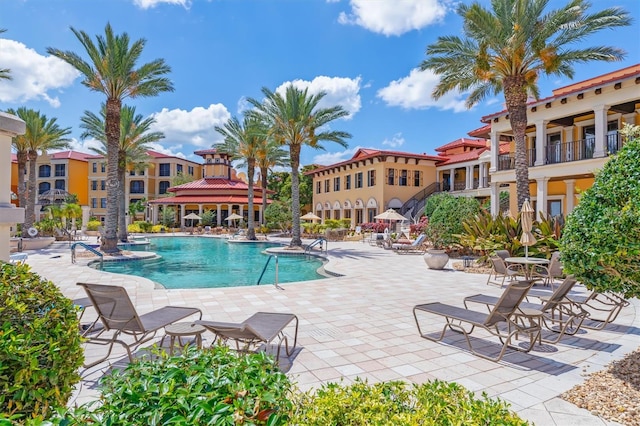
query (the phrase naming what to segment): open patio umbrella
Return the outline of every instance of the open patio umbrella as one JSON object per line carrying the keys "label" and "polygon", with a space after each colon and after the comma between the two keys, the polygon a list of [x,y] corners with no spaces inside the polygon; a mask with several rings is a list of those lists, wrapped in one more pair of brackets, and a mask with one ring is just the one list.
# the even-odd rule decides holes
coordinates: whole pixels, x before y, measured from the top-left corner
{"label": "open patio umbrella", "polygon": [[521,244],[525,246],[525,257],[528,257],[528,247],[534,245],[537,241],[532,233],[533,219],[533,215],[534,211],[531,206],[528,199],[522,204],[521,211],[521,218],[522,234],[520,240]]}
{"label": "open patio umbrella", "polygon": [[374,215],[374,219],[382,220],[399,221],[405,221],[408,219],[407,218],[401,215],[394,210],[393,209],[389,209],[384,212],[375,216]]}
{"label": "open patio umbrella", "polygon": [[226,220],[230,222],[230,221],[234,221],[239,219],[243,219],[243,217],[235,213],[233,213],[227,217]]}
{"label": "open patio umbrella", "polygon": [[192,228],[191,234],[194,230],[194,220],[201,220],[202,218],[196,214],[195,213],[191,213],[185,216],[184,215],[184,219],[188,219],[191,220]]}
{"label": "open patio umbrella", "polygon": [[321,220],[322,218],[318,216],[311,212],[310,212],[300,217],[300,219],[307,220]]}

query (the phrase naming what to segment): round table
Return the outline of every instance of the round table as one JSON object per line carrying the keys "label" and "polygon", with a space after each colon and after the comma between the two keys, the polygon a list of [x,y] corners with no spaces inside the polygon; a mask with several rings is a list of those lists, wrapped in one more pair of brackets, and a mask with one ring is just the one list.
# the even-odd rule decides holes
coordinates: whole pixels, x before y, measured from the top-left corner
{"label": "round table", "polygon": [[545,265],[549,264],[549,260],[540,258],[530,257],[508,257],[504,259],[506,263],[511,263],[524,265],[525,279],[529,280],[532,277],[534,269],[536,265]]}
{"label": "round table", "polygon": [[176,338],[178,338],[178,342],[181,347],[182,345],[181,337],[194,336],[196,344],[199,349],[202,348],[202,335],[206,329],[202,326],[198,324],[186,322],[181,322],[168,325],[165,328],[166,335],[170,337],[170,354],[173,355],[173,350]]}

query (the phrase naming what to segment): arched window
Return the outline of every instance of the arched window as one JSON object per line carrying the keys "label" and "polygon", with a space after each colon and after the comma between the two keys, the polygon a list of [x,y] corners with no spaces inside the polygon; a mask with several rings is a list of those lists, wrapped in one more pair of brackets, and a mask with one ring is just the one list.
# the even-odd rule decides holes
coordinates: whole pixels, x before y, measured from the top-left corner
{"label": "arched window", "polygon": [[49,182],[41,182],[38,187],[38,192],[39,194],[43,194],[45,192],[50,190],[51,188],[51,186]]}
{"label": "arched window", "polygon": [[50,177],[51,175],[51,166],[49,165],[41,165],[39,166],[38,177],[43,178]]}

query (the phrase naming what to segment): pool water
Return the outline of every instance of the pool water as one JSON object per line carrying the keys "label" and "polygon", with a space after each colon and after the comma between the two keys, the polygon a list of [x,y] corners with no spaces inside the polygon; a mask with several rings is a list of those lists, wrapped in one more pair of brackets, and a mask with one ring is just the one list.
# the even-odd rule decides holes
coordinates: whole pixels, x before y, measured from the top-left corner
{"label": "pool water", "polygon": [[[127,247],[128,251],[152,251],[162,257],[153,259],[116,262],[104,262],[102,270],[109,272],[140,276],[159,283],[168,289],[185,288],[212,288],[256,285],[269,257],[264,251],[275,245],[268,243],[227,243],[224,239],[214,238],[186,237],[160,237],[151,239],[151,244],[147,245]],[[278,256],[278,284],[326,278],[317,272],[324,262],[316,258],[305,256]],[[259,284],[275,284],[275,258],[272,258]],[[91,265],[100,268],[97,262]]]}

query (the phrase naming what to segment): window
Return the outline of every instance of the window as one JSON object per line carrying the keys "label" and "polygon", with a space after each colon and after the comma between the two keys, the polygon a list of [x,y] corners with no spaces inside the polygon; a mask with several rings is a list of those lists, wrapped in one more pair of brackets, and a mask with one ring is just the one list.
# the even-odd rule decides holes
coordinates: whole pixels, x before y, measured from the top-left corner
{"label": "window", "polygon": [[400,171],[399,180],[399,186],[408,186],[408,170],[404,169]]}
{"label": "window", "polygon": [[422,186],[422,172],[417,170],[415,171],[414,172],[414,181],[413,186],[420,187]]}
{"label": "window", "polygon": [[159,176],[170,176],[170,164],[168,163],[161,163],[159,166]]}
{"label": "window", "polygon": [[351,188],[351,175],[346,175],[345,178],[345,190],[350,190]]}
{"label": "window", "polygon": [[51,188],[51,186],[49,182],[41,182],[38,187],[38,194],[42,194],[45,192],[50,190]]}
{"label": "window", "polygon": [[95,198],[91,198],[91,208],[97,208],[97,199]]}
{"label": "window", "polygon": [[177,164],[176,167],[176,172],[179,173],[183,173],[183,165]]}
{"label": "window", "polygon": [[101,198],[100,201],[100,207],[102,208],[106,208],[107,206],[107,199],[105,198]]}
{"label": "window", "polygon": [[132,180],[130,183],[130,193],[133,194],[140,194],[144,193],[144,181],[136,180]]}
{"label": "window", "polygon": [[330,192],[330,181],[329,179],[325,179],[324,184],[324,192],[326,193]]}
{"label": "window", "polygon": [[59,179],[57,180],[55,180],[54,187],[55,185],[55,189],[64,190],[65,190],[65,180]]}
{"label": "window", "polygon": [[334,180],[334,191],[336,192],[340,191],[340,177],[335,177]]}
{"label": "window", "polygon": [[38,177],[43,178],[50,177],[51,175],[51,167],[48,165],[41,165],[40,167],[39,165]]}
{"label": "window", "polygon": [[547,135],[547,162],[553,164],[562,162],[562,154],[561,133],[555,133]]}
{"label": "window", "polygon": [[562,200],[549,200],[548,203],[548,213],[550,217],[554,217],[561,216],[562,214]]}
{"label": "window", "polygon": [[170,182],[168,181],[160,181],[159,184],[159,194],[166,194],[168,189],[170,186]]}
{"label": "window", "polygon": [[65,170],[66,168],[65,164],[56,164],[55,167],[55,176],[58,177],[64,177],[65,175]]}
{"label": "window", "polygon": [[91,182],[91,190],[95,191],[96,189],[97,191],[97,181],[93,180]]}
{"label": "window", "polygon": [[106,172],[106,163],[102,162],[104,163],[101,163],[101,172],[104,173]]}
{"label": "window", "polygon": [[195,175],[194,174],[194,167],[192,166],[188,166],[188,174],[191,176]]}
{"label": "window", "polygon": [[367,184],[369,187],[374,186],[375,186],[375,170],[369,170],[367,174]]}
{"label": "window", "polygon": [[395,183],[395,169],[387,169],[387,184],[393,186]]}
{"label": "window", "polygon": [[106,182],[105,180],[101,180],[100,183],[101,185],[100,186],[102,191],[104,191],[106,188]]}
{"label": "window", "polygon": [[364,187],[363,186],[363,173],[361,172],[359,172],[355,174],[355,187],[356,189]]}
{"label": "window", "polygon": [[321,183],[322,182],[318,181],[316,183],[316,194],[320,194],[321,192]]}
{"label": "window", "polygon": [[94,162],[92,164],[92,171],[93,173],[97,173],[97,164],[98,163]]}

